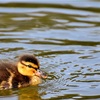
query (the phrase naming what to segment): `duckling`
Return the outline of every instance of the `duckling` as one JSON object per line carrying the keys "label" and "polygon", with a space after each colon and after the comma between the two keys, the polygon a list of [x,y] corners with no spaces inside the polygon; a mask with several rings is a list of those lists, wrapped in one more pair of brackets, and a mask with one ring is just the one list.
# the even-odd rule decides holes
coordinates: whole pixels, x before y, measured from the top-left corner
{"label": "duckling", "polygon": [[25,54],[21,56],[20,57],[17,63],[7,62],[1,61],[0,64],[0,89],[5,89],[18,88],[27,86],[32,85],[37,85],[41,83],[41,79],[44,78],[44,79],[47,78],[47,74],[44,72],[40,70],[40,67],[38,59],[33,55],[29,54]]}

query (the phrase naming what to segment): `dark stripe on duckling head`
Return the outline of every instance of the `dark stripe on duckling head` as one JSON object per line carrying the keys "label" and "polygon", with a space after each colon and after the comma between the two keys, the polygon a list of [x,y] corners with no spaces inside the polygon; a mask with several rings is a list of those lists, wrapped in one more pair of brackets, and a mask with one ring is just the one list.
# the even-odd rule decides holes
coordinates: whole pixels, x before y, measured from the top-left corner
{"label": "dark stripe on duckling head", "polygon": [[19,62],[25,61],[26,62],[30,62],[38,66],[39,68],[39,63],[37,59],[34,55],[26,54],[25,54],[21,56],[19,60],[21,61]]}
{"label": "dark stripe on duckling head", "polygon": [[29,64],[25,64],[21,61],[20,63],[25,66],[31,68],[35,69],[36,70],[40,68],[38,66],[34,64],[33,66]]}

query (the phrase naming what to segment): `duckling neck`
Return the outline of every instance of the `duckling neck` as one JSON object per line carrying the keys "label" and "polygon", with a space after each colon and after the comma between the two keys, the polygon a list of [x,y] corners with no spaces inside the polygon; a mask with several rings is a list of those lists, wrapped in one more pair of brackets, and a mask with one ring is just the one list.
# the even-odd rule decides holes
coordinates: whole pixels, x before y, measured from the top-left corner
{"label": "duckling neck", "polygon": [[14,78],[12,80],[12,88],[17,88],[21,87],[28,86],[30,81],[30,78],[19,73],[17,68],[16,71]]}

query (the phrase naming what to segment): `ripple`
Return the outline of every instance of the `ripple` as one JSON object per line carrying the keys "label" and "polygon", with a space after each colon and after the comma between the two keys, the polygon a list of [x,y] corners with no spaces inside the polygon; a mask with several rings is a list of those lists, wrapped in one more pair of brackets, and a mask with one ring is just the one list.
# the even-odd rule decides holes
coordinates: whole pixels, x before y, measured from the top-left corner
{"label": "ripple", "polygon": [[34,18],[30,17],[15,17],[17,18],[12,18],[12,20],[17,21],[29,20],[32,20]]}
{"label": "ripple", "polygon": [[11,31],[12,31],[16,29],[16,27],[10,27],[6,28],[0,28],[0,32],[3,32],[1,31],[5,32],[8,31],[6,32]]}
{"label": "ripple", "polygon": [[89,17],[91,16],[83,18],[77,18],[79,17],[75,18],[81,21],[88,22],[92,22],[99,23],[100,21],[99,16],[100,18],[99,14],[98,16],[95,16],[91,17],[93,16]]}

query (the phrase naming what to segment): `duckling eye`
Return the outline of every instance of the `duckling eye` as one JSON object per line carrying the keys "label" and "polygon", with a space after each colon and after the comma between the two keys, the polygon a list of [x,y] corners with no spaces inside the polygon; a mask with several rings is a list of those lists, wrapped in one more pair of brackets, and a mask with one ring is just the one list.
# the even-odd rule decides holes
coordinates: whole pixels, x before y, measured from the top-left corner
{"label": "duckling eye", "polygon": [[32,68],[36,70],[38,69],[31,66],[32,65],[27,65],[27,67]]}
{"label": "duckling eye", "polygon": [[27,65],[27,67],[32,68],[34,68],[30,65]]}

